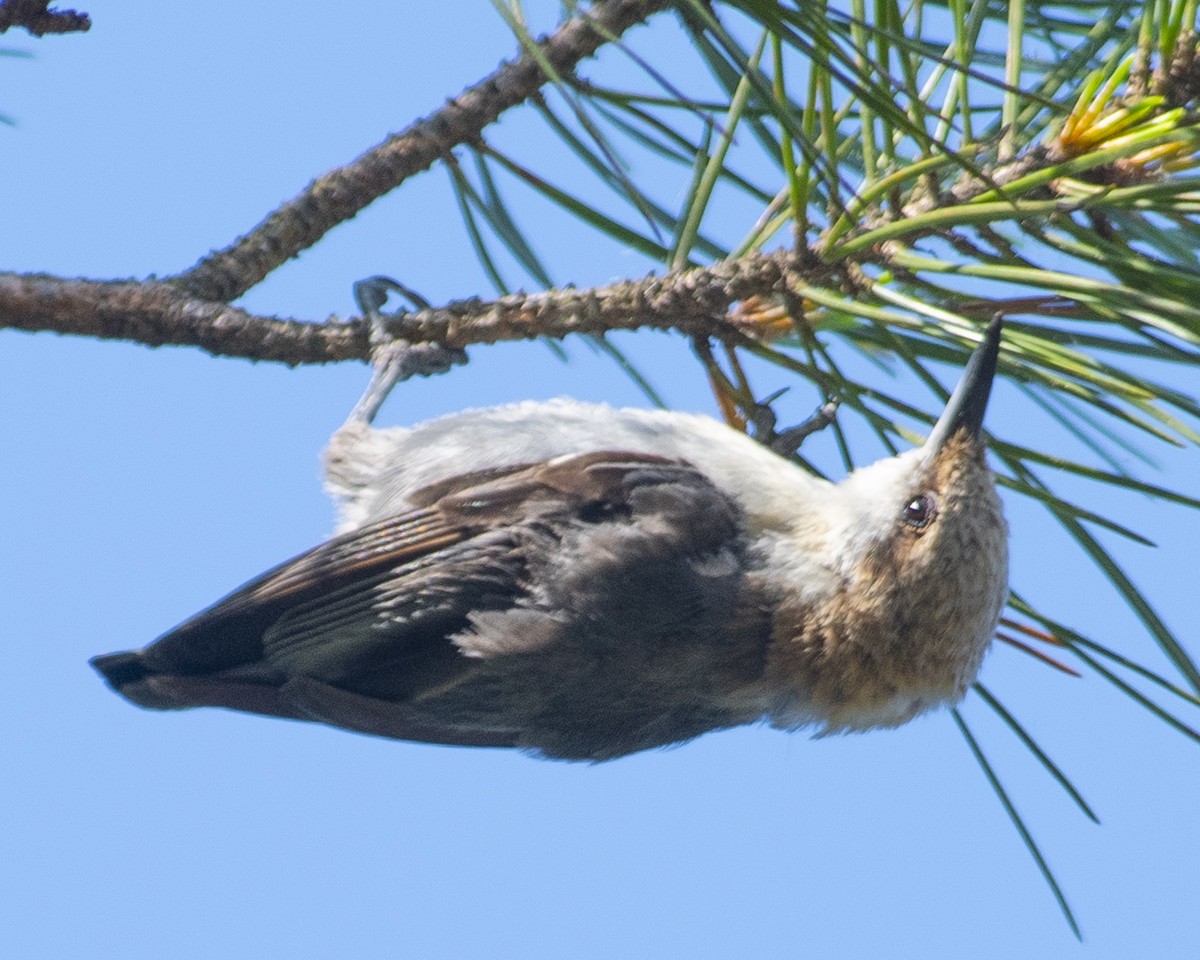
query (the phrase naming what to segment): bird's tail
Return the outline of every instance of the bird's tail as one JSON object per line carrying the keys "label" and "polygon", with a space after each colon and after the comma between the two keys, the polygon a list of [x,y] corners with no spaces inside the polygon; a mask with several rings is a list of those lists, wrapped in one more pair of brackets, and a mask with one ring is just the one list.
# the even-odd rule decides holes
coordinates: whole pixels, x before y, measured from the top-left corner
{"label": "bird's tail", "polygon": [[297,715],[295,708],[280,697],[280,678],[248,665],[202,674],[192,674],[157,664],[144,652],[120,652],[94,657],[90,662],[114,691],[135,704],[151,709],[172,710],[206,706],[221,707],[275,716],[308,719]]}

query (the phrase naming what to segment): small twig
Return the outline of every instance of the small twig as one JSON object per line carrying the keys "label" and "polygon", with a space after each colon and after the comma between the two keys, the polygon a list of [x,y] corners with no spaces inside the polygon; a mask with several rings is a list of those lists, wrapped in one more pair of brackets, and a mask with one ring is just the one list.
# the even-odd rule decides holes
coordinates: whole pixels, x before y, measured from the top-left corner
{"label": "small twig", "polygon": [[13,27],[21,27],[34,36],[88,31],[91,24],[89,15],[71,10],[49,10],[49,0],[0,0],[0,34]]}

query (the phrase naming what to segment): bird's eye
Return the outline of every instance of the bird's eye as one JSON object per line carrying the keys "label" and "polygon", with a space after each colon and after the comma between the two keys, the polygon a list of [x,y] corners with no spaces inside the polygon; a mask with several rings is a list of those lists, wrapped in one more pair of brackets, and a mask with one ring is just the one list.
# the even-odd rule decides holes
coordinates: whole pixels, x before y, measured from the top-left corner
{"label": "bird's eye", "polygon": [[903,510],[902,515],[904,522],[913,528],[919,530],[929,526],[936,514],[936,505],[933,497],[928,494],[918,494],[910,499],[906,504]]}

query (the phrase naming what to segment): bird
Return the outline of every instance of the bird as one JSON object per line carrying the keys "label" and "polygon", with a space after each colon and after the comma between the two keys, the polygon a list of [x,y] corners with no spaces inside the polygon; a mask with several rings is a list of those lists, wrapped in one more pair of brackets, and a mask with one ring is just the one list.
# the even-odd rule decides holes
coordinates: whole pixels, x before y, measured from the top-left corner
{"label": "bird", "polygon": [[989,324],[925,443],[828,482],[729,426],[703,415],[661,410],[619,409],[564,399],[463,411],[410,427],[376,428],[371,421],[390,385],[376,382],[325,451],[326,484],[340,508],[332,538],[252,580],[141,650],[97,656],[91,663],[113,689],[138,706],[166,710],[209,706],[311,722],[399,740],[449,745],[516,748],[543,758],[597,762],[687,741],[710,731],[758,722],[819,735],[894,727],[963,697],[981,667],[1007,597],[1007,527],[987,457],[983,421],[998,363],[1002,322]]}

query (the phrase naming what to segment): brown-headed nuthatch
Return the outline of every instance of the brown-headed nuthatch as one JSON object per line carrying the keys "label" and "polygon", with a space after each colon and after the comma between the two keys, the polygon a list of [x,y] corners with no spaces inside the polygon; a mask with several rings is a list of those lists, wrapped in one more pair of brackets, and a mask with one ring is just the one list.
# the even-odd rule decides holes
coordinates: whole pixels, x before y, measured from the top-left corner
{"label": "brown-headed nuthatch", "polygon": [[1006,526],[984,454],[981,426],[997,362],[1001,325],[992,323],[925,445],[854,471],[837,485],[820,479],[740,433],[704,416],[662,411],[619,410],[562,400],[464,412],[409,428],[374,429],[369,415],[354,417],[335,436],[327,453],[328,485],[342,502],[340,532],[328,542],[260,576],[142,650],[97,657],[93,663],[115,690],[139,705],[163,709],[215,706],[317,722],[393,738],[449,744],[518,747],[552,758],[603,760],[765,718],[775,726],[831,732],[897,726],[929,708],[959,700],[976,675],[1007,596]]}

